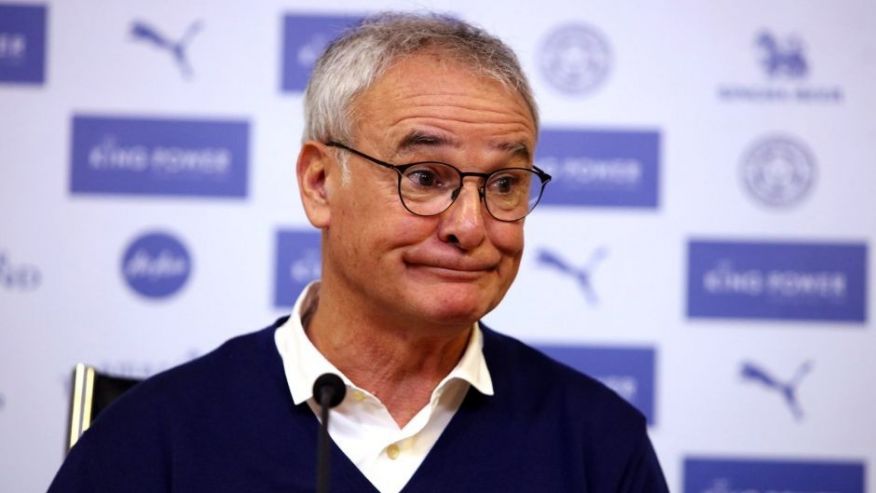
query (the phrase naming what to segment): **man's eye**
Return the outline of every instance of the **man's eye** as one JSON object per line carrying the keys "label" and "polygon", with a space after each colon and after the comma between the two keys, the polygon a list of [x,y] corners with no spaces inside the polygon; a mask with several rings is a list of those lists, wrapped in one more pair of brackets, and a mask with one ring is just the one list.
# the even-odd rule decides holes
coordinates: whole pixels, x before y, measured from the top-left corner
{"label": "man's eye", "polygon": [[440,184],[439,176],[435,173],[427,169],[419,169],[411,171],[407,174],[407,178],[415,185],[421,187],[434,187]]}
{"label": "man's eye", "polygon": [[488,184],[490,190],[495,193],[504,194],[512,193],[518,185],[519,179],[512,175],[501,175],[491,179],[489,185]]}
{"label": "man's eye", "polygon": [[405,173],[408,185],[414,187],[422,189],[442,189],[454,186],[456,175],[453,169],[440,163],[428,163],[421,164],[407,170]]}

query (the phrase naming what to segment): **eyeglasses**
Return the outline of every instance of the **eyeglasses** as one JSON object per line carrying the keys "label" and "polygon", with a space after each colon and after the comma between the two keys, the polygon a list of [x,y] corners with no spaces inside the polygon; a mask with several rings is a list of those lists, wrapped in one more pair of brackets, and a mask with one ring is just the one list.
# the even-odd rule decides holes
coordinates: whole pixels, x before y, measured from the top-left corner
{"label": "eyeglasses", "polygon": [[490,215],[497,220],[505,222],[515,222],[525,217],[539,202],[546,184],[551,180],[551,176],[537,167],[529,168],[520,168],[514,167],[498,169],[489,173],[463,172],[448,163],[428,161],[397,165],[382,161],[359,151],[334,141],[329,141],[326,145],[342,149],[378,165],[394,170],[398,175],[398,191],[401,202],[408,211],[418,216],[431,216],[439,214],[448,209],[458,197],[462,189],[464,178],[470,176],[482,178],[482,184],[478,189],[479,195]]}

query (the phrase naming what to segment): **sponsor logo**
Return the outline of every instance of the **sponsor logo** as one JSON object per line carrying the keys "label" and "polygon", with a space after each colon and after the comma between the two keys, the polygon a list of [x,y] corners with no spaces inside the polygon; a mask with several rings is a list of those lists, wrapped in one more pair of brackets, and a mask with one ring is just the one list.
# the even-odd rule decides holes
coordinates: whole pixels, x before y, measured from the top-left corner
{"label": "sponsor logo", "polygon": [[134,41],[140,41],[152,46],[154,48],[165,51],[171,56],[184,78],[191,78],[193,71],[188,56],[187,51],[189,44],[194,36],[202,29],[203,25],[202,21],[196,21],[190,24],[179,40],[175,40],[162,34],[160,31],[145,21],[136,20],[131,23],[130,34]]}
{"label": "sponsor logo", "polygon": [[284,92],[300,92],[305,89],[311,73],[316,61],[331,41],[339,35],[344,30],[361,22],[362,17],[357,16],[285,15],[283,22],[282,76],[281,87]]}
{"label": "sponsor logo", "polygon": [[155,299],[166,298],[176,293],[183,287],[190,276],[192,268],[191,257],[182,242],[170,234],[162,232],[150,232],[137,237],[126,249],[123,256],[121,266],[122,273],[129,287],[142,296]]}
{"label": "sponsor logo", "polygon": [[72,121],[71,191],[75,194],[112,194],[235,197],[246,197],[247,188],[249,123],[242,121],[178,120],[110,117],[78,115]]}
{"label": "sponsor logo", "polygon": [[543,248],[538,250],[537,257],[537,261],[539,265],[557,270],[562,274],[572,278],[583,292],[585,298],[590,305],[596,305],[598,302],[598,298],[592,283],[592,273],[595,268],[607,255],[607,249],[603,248],[599,248],[593,252],[587,262],[582,267],[576,267],[551,250]]}
{"label": "sponsor logo", "polygon": [[307,284],[320,278],[321,272],[321,234],[317,231],[309,230],[305,231],[278,231],[277,236],[276,274],[275,281],[275,294],[274,305],[279,308],[289,307],[293,305],[298,296]]}
{"label": "sponsor logo", "polygon": [[687,311],[689,317],[739,318],[862,322],[866,322],[867,264],[867,246],[862,244],[766,243],[757,243],[706,241],[690,241],[688,249],[688,286]]}
{"label": "sponsor logo", "polygon": [[795,139],[782,136],[772,136],[757,141],[745,154],[741,163],[741,178],[750,195],[765,205],[779,207],[785,207],[797,204],[811,190],[816,174],[815,160],[805,145]]}
{"label": "sponsor logo", "polygon": [[550,129],[541,131],[535,164],[555,178],[546,189],[541,204],[584,206],[657,208],[658,203],[658,176],[659,170],[660,136],[658,132],[565,130]]}
{"label": "sponsor logo", "polygon": [[0,82],[36,84],[43,84],[45,75],[46,25],[46,7],[34,5],[30,6],[20,5],[0,5]]}
{"label": "sponsor logo", "polygon": [[684,459],[684,492],[690,493],[864,493],[864,464],[859,462],[831,462],[740,459],[694,458]]}
{"label": "sponsor logo", "polygon": [[804,414],[797,397],[797,389],[802,379],[809,374],[813,367],[813,361],[806,361],[799,366],[791,379],[786,382],[780,380],[774,377],[766,370],[759,365],[750,361],[743,363],[740,372],[743,379],[759,384],[770,390],[778,393],[783,399],[785,404],[789,409],[791,413],[798,421],[802,419]]}
{"label": "sponsor logo", "polygon": [[21,291],[31,291],[36,289],[40,286],[42,279],[42,275],[39,269],[35,266],[27,264],[15,264],[11,261],[6,252],[0,251],[0,286],[8,290]]}
{"label": "sponsor logo", "polygon": [[792,35],[781,41],[774,35],[768,31],[763,31],[756,35],[755,43],[762,54],[761,63],[765,72],[769,77],[778,78],[784,77],[794,79],[804,78],[808,73],[808,64],[803,53],[803,43],[797,35]]}
{"label": "sponsor logo", "polygon": [[539,345],[535,347],[550,357],[602,382],[643,413],[649,424],[653,425],[655,421],[654,411],[655,371],[655,351],[651,348],[625,348],[570,346],[551,346]]}
{"label": "sponsor logo", "polygon": [[596,29],[590,25],[576,23],[559,26],[548,34],[542,43],[539,52],[539,66],[544,79],[554,88],[564,93],[576,96],[584,95],[594,92],[606,79],[612,67],[612,50],[605,37]]}
{"label": "sponsor logo", "polygon": [[765,81],[756,83],[733,83],[721,85],[717,92],[719,99],[730,102],[779,103],[786,102],[809,103],[841,103],[844,98],[843,88],[835,85],[811,84],[807,82],[812,70],[803,40],[798,36],[793,34],[782,37],[764,29],[754,35],[753,47],[755,55],[753,67],[758,65]]}

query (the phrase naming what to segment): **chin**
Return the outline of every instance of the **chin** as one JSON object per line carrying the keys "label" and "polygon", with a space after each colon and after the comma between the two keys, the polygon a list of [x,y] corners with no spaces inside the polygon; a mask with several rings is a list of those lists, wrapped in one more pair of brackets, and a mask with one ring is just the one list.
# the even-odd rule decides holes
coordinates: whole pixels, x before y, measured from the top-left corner
{"label": "chin", "polygon": [[431,304],[422,311],[427,314],[428,318],[439,324],[456,325],[469,325],[477,321],[493,309],[496,303],[489,302],[480,297],[476,298],[457,297],[446,297],[438,299],[433,299]]}

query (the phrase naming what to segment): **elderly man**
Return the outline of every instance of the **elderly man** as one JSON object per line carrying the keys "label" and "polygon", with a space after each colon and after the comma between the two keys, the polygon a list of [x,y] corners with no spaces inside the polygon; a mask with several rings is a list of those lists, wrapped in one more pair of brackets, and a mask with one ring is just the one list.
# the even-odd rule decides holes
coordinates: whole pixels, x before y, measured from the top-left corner
{"label": "elderly man", "polygon": [[348,389],[346,398],[332,413],[332,486],[335,491],[524,491],[657,492],[667,490],[640,414],[602,385],[552,361],[524,345],[477,323],[500,302],[516,275],[523,250],[523,222],[551,178],[532,164],[538,128],[536,108],[527,82],[511,50],[500,41],[461,21],[430,16],[384,15],[370,19],[332,43],[317,63],[305,97],[307,127],[296,170],[306,216],[322,233],[322,279],[302,292],[290,316],[261,331],[234,339],[207,356],[144,382],[106,411],[75,447],[53,483],[52,491],[312,491],[318,422],[311,384],[323,372],[340,374]]}

